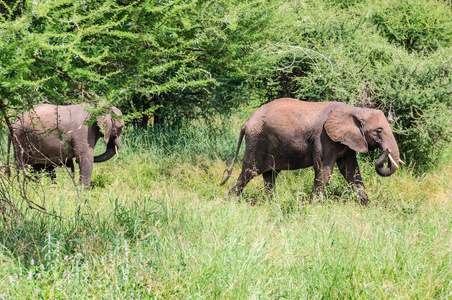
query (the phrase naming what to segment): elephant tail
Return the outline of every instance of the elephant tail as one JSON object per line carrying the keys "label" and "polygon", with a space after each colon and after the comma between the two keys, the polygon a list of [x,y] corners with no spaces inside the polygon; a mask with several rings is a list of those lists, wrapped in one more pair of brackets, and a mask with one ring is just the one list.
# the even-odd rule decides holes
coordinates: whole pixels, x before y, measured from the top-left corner
{"label": "elephant tail", "polygon": [[240,134],[236,151],[235,155],[229,167],[223,172],[223,177],[225,172],[227,172],[227,176],[226,177],[220,184],[220,186],[224,185],[228,180],[230,177],[232,173],[233,166],[239,153],[242,141],[245,134],[245,126],[246,125],[242,126]]}

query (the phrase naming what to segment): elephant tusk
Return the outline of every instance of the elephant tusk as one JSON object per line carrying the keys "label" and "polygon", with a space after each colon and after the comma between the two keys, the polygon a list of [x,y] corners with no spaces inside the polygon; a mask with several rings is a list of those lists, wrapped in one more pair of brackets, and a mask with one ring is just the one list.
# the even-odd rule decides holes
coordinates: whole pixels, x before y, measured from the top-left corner
{"label": "elephant tusk", "polygon": [[399,163],[403,165],[405,165],[405,161],[404,163],[401,159],[399,159]]}
{"label": "elephant tusk", "polygon": [[398,164],[397,164],[391,155],[392,154],[388,154],[388,158],[389,158],[391,162],[395,167],[397,170],[399,168]]}
{"label": "elephant tusk", "polygon": [[117,156],[119,157],[118,148],[116,144],[115,146],[115,151]]}

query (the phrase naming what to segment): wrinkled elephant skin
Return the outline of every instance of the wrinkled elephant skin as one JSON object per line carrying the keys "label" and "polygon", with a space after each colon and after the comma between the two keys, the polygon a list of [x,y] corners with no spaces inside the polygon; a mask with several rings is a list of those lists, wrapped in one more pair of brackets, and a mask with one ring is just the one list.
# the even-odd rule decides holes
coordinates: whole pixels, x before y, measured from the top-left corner
{"label": "wrinkled elephant skin", "polygon": [[239,151],[244,136],[246,143],[242,169],[237,181],[228,194],[234,193],[239,195],[251,179],[262,173],[266,189],[271,193],[278,173],[282,170],[292,170],[313,166],[315,175],[312,197],[321,196],[336,163],[343,177],[357,190],[361,204],[366,204],[368,199],[360,173],[356,156],[356,152],[362,153],[379,148],[385,151],[376,166],[378,175],[388,176],[394,173],[396,168],[389,163],[387,168],[383,164],[389,153],[397,164],[400,160],[398,146],[383,112],[379,110],[356,107],[337,102],[306,102],[288,98],[275,100],[260,107],[248,118],[242,126],[236,153],[230,166],[225,170],[228,174],[221,184],[225,183],[231,175],[233,166]]}
{"label": "wrinkled elephant skin", "polygon": [[[73,168],[73,158],[75,158],[80,167],[80,182],[86,186],[90,185],[94,162],[102,162],[112,157],[111,149],[119,148],[121,140],[121,134],[124,123],[121,111],[115,107],[110,107],[108,115],[100,116],[90,127],[84,123],[89,119],[88,104],[62,105],[38,104],[29,111],[21,115],[12,126],[14,135],[10,139],[13,145],[15,158],[19,165],[31,165],[35,171],[47,170],[54,178],[54,171],[56,166],[65,166]],[[107,146],[106,153],[94,157],[94,148],[97,140],[103,137]]]}

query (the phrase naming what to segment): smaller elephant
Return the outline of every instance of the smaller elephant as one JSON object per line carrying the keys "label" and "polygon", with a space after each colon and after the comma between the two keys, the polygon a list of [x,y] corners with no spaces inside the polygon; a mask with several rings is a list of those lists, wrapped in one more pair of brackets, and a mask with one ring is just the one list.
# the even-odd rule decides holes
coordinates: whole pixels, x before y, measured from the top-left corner
{"label": "smaller elephant", "polygon": [[[232,169],[240,149],[242,140],[245,135],[246,146],[243,161],[242,170],[234,186],[229,190],[228,195],[232,193],[239,195],[251,179],[262,174],[265,186],[270,194],[273,190],[278,173],[283,170],[292,170],[313,166],[315,173],[313,192],[311,198],[319,196],[323,192],[336,163],[344,178],[357,190],[362,204],[367,204],[368,198],[361,176],[356,156],[356,152],[364,153],[377,148],[383,149],[383,153],[376,163],[376,171],[381,176],[390,176],[396,171],[399,163],[403,163],[400,158],[398,146],[383,112],[379,110],[357,107],[337,102],[308,102],[287,98],[281,98],[264,105],[255,111],[245,122],[242,126],[236,152],[231,164],[226,170],[228,176],[221,182],[221,186],[231,177]],[[389,159],[388,166],[384,168],[384,163]]]}
{"label": "smaller elephant", "polygon": [[[74,172],[73,158],[75,158],[80,167],[80,182],[86,186],[90,186],[93,167],[93,163],[106,161],[115,155],[120,145],[122,131],[124,124],[121,111],[115,107],[110,107],[108,114],[100,116],[90,127],[84,123],[91,117],[88,111],[90,104],[59,105],[39,104],[21,115],[12,126],[12,134],[9,139],[8,150],[12,141],[14,149],[14,157],[20,166],[29,165],[33,167],[34,172],[47,171],[51,178],[55,179],[55,167],[60,166],[70,167],[72,172]],[[101,136],[107,145],[106,151],[102,155],[94,156],[94,147]]]}

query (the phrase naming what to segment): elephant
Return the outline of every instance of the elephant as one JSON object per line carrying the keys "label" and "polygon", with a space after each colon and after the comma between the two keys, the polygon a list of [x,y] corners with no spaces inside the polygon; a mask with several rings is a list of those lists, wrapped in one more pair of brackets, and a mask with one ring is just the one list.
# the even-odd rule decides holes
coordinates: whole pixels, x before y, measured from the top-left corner
{"label": "elephant", "polygon": [[[360,203],[364,205],[369,201],[359,169],[356,152],[364,153],[377,148],[383,149],[383,153],[377,161],[375,165],[376,172],[381,176],[391,176],[403,162],[400,158],[399,148],[384,114],[381,110],[357,107],[338,102],[309,102],[288,98],[281,98],[270,102],[257,109],[244,123],[241,129],[235,155],[229,167],[223,172],[228,174],[219,185],[224,185],[231,175],[244,135],[246,143],[242,169],[237,181],[228,192],[228,196],[234,193],[239,195],[252,178],[262,174],[266,190],[271,194],[275,186],[275,181],[280,171],[313,167],[315,174],[315,179],[310,200],[321,196],[336,163],[340,172],[349,184],[357,191]],[[388,159],[388,165],[383,166]]]}
{"label": "elephant", "polygon": [[[12,125],[12,131],[10,135],[8,149],[12,141],[14,152],[14,157],[19,166],[28,165],[32,166],[35,172],[44,171],[48,172],[53,180],[55,173],[55,167],[64,165],[74,170],[73,158],[75,158],[80,170],[80,183],[86,186],[90,186],[93,167],[93,163],[103,162],[111,158],[116,154],[121,142],[121,135],[124,124],[121,111],[115,107],[109,107],[109,113],[98,117],[90,127],[84,123],[92,116],[87,110],[92,106],[88,104],[62,105],[39,104],[21,115]],[[107,146],[103,154],[94,157],[94,148],[97,140],[103,137]]]}

